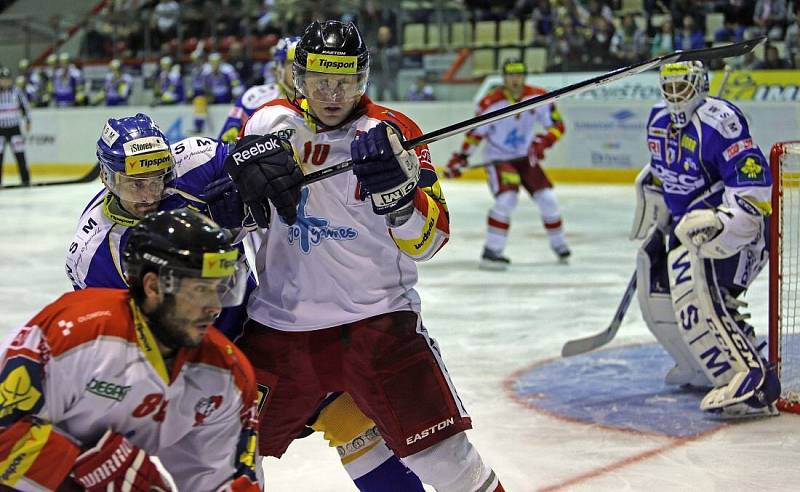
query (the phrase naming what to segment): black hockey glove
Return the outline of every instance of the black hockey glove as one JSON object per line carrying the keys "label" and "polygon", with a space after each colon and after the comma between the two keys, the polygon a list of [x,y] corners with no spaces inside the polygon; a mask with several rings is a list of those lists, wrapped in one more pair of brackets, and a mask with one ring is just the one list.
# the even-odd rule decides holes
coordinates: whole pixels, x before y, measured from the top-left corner
{"label": "black hockey glove", "polygon": [[231,154],[225,159],[224,167],[234,182],[244,203],[249,209],[259,227],[269,227],[269,207],[264,205],[267,198],[275,206],[278,213],[287,224],[292,225],[296,220],[297,208],[304,179],[302,171],[297,163],[290,142],[273,135],[248,135],[241,138]]}
{"label": "black hockey glove", "polygon": [[[206,203],[210,217],[221,226],[225,228],[232,229],[241,227],[245,217],[245,206],[238,191],[229,175],[211,182],[207,185],[204,191],[203,198]],[[265,214],[269,217],[269,207],[268,203],[265,199],[262,204],[266,209]]]}
{"label": "black hockey glove", "polygon": [[414,151],[402,148],[400,132],[385,123],[381,123],[356,139],[351,144],[351,157],[354,164],[352,170],[362,187],[371,197],[374,213],[382,215],[399,210],[413,200],[420,173],[419,161]]}

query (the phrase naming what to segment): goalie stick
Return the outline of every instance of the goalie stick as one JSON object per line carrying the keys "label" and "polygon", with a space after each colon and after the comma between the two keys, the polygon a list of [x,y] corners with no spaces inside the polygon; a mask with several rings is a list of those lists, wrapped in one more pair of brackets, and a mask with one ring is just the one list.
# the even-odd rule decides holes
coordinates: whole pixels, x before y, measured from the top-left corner
{"label": "goalie stick", "polygon": [[637,276],[637,272],[634,270],[625,292],[612,320],[608,327],[602,332],[587,337],[569,341],[563,346],[561,354],[563,357],[567,357],[585,353],[600,347],[606,344],[614,338],[625,315],[636,290]]}
{"label": "goalie stick", "polygon": [[[625,292],[612,320],[608,327],[602,332],[586,337],[569,341],[562,347],[562,357],[568,357],[585,353],[600,347],[608,343],[615,337],[620,325],[629,306],[636,289],[637,272],[634,270]],[[724,68],[724,73],[723,78],[717,90],[717,97],[721,97],[729,79],[732,70],[730,66],[726,64]]]}
{"label": "goalie stick", "polygon": [[[36,182],[30,183],[29,187],[37,187],[48,186],[63,185],[87,183],[91,182],[98,178],[100,174],[100,164],[98,161],[86,174],[78,178],[60,181]],[[0,189],[5,189],[24,188],[25,186],[21,184],[15,184],[11,185],[4,185],[0,186]]]}
{"label": "goalie stick", "polygon": [[[531,109],[555,102],[563,98],[670,63],[690,61],[707,61],[713,59],[741,56],[751,51],[767,38],[763,36],[758,38],[729,45],[685,51],[679,51],[657,57],[647,61],[616,69],[612,71],[547,93],[537,97],[526,100],[438,129],[402,143],[404,149],[409,150],[422,145],[428,144],[519,113]],[[309,184],[349,171],[353,166],[352,160],[348,160],[327,168],[307,174],[303,183]]]}

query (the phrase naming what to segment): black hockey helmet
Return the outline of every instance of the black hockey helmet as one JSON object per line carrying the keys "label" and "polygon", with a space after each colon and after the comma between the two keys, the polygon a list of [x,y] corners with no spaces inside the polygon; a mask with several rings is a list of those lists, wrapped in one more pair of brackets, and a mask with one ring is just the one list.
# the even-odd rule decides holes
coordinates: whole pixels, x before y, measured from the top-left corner
{"label": "black hockey helmet", "polygon": [[[339,21],[314,21],[306,29],[295,49],[293,68],[296,89],[306,97],[325,98],[319,93],[329,91],[332,99],[351,98],[365,94],[369,68],[369,52],[357,27],[352,23],[345,24]],[[308,86],[307,73],[327,74],[338,77],[352,76],[352,83],[347,83],[344,87],[316,86]],[[341,90],[339,94],[333,93],[337,89]]]}
{"label": "black hockey helmet", "polygon": [[507,58],[502,65],[502,75],[513,74],[527,74],[527,68],[525,64],[521,59],[517,58]]}
{"label": "black hockey helmet", "polygon": [[[181,278],[210,279],[216,288],[223,306],[240,304],[246,283],[246,270],[239,261],[239,251],[232,243],[231,233],[200,213],[187,208],[155,212],[142,219],[130,232],[122,256],[122,262],[129,284],[133,287],[140,284],[142,277],[148,272],[157,272],[164,293],[174,293]],[[221,285],[217,279],[227,279]]]}

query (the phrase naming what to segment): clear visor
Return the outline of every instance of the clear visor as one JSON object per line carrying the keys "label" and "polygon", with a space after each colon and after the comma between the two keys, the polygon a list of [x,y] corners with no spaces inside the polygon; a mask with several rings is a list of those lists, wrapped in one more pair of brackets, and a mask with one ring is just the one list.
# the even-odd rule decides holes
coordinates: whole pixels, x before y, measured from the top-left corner
{"label": "clear visor", "polygon": [[336,104],[349,102],[361,97],[366,91],[368,76],[368,70],[353,74],[333,74],[308,71],[304,68],[294,65],[294,82],[297,89],[305,98],[319,102]]}
{"label": "clear visor", "polygon": [[173,295],[188,303],[198,306],[213,308],[222,308],[238,306],[243,303],[247,288],[248,272],[243,255],[236,262],[230,275],[219,277],[198,277],[198,271],[167,267],[162,267],[159,272],[159,280],[161,292]]}
{"label": "clear visor", "polygon": [[127,202],[139,204],[148,204],[158,202],[164,197],[164,192],[167,184],[174,179],[173,167],[171,166],[167,169],[146,173],[134,176],[130,176],[123,173],[105,170],[104,175],[104,182],[111,192],[122,200]]}

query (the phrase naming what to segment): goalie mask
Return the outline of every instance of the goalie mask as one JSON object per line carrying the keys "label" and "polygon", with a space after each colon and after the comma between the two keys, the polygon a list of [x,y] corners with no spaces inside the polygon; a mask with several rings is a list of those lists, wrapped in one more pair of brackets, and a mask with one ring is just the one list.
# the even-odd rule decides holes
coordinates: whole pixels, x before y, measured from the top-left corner
{"label": "goalie mask", "polygon": [[306,30],[296,47],[293,67],[295,86],[298,92],[311,102],[330,104],[354,104],[365,93],[369,71],[369,53],[360,33],[353,23],[344,24],[338,21],[326,21],[322,23],[314,21]]}
{"label": "goalie mask", "polygon": [[[247,282],[247,270],[244,266],[238,250],[232,243],[232,237],[230,233],[205,216],[187,208],[166,211],[160,211],[149,215],[132,228],[122,255],[122,262],[129,284],[133,289],[141,285],[142,279],[147,272],[157,272],[159,281],[159,292],[165,295],[180,295],[190,303],[226,307],[239,305],[243,301]],[[181,285],[186,278],[191,280],[190,288]]]}
{"label": "goalie mask", "polygon": [[660,69],[660,88],[670,114],[673,125],[679,128],[685,127],[689,122],[694,111],[704,102],[708,92],[708,77],[707,72],[701,61],[686,62],[667,64]]}
{"label": "goalie mask", "polygon": [[140,113],[135,116],[117,119],[112,118],[107,120],[100,138],[97,142],[96,156],[101,165],[101,179],[110,192],[130,207],[135,209],[137,205],[157,205],[162,199],[166,185],[174,177],[174,160],[166,138],[157,125],[146,115]]}

